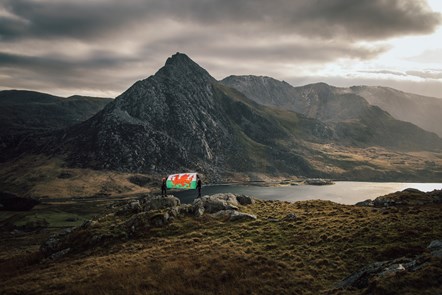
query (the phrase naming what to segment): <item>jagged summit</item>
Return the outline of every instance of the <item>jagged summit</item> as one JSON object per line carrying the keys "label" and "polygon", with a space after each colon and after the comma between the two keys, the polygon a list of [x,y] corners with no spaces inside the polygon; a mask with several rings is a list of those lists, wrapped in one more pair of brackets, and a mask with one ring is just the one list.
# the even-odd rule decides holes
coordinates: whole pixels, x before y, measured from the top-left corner
{"label": "jagged summit", "polygon": [[185,54],[183,53],[177,52],[177,53],[172,55],[172,56],[167,59],[165,65],[178,65],[193,64],[197,64]]}
{"label": "jagged summit", "polygon": [[156,77],[172,79],[180,80],[185,79],[198,80],[202,82],[217,82],[206,70],[201,67],[185,54],[177,52],[177,53],[168,58],[165,64],[155,75]]}

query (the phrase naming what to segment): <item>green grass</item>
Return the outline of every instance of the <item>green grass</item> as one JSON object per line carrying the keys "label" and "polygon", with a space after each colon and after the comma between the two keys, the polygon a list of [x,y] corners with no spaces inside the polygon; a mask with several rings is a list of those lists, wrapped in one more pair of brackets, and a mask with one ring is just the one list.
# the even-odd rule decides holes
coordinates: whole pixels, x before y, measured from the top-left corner
{"label": "green grass", "polygon": [[[165,227],[139,231],[135,239],[119,240],[119,226],[127,217],[106,216],[93,231],[115,237],[115,240],[76,252],[56,262],[39,263],[35,258],[35,252],[23,252],[27,249],[14,250],[15,257],[0,263],[9,267],[15,263],[19,265],[16,275],[7,278],[0,288],[5,293],[25,293],[30,290],[37,293],[56,293],[87,294],[93,289],[99,294],[270,294],[300,294],[339,293],[360,294],[365,290],[334,290],[336,283],[350,274],[373,262],[393,259],[404,256],[411,257],[425,253],[429,241],[442,238],[442,218],[440,214],[441,206],[402,207],[395,209],[376,209],[343,205],[327,201],[305,201],[292,203],[275,201],[258,201],[252,205],[241,207],[242,211],[258,215],[258,220],[246,222],[224,222],[204,216],[200,218],[182,217]],[[421,271],[401,277],[390,278],[386,281],[371,281],[370,290],[387,294],[399,286],[403,294],[438,289],[433,280],[435,276],[427,271],[441,274],[441,269],[435,261]],[[65,217],[72,214],[55,210],[46,219],[55,224],[62,224]],[[18,239],[6,240],[2,250],[6,253]],[[289,213],[296,213],[297,219],[293,221],[280,221]],[[84,232],[71,242],[82,244],[87,236]],[[31,218],[42,218],[42,214]]]}

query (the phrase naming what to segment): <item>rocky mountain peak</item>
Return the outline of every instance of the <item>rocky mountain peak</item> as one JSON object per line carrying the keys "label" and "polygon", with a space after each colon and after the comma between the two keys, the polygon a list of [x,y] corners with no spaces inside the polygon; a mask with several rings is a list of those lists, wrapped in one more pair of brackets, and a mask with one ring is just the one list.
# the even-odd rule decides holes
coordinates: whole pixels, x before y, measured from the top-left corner
{"label": "rocky mountain peak", "polygon": [[185,54],[177,52],[177,53],[168,58],[165,64],[155,75],[156,77],[183,81],[183,80],[191,80],[203,82],[217,82],[206,70],[201,67],[191,59]]}
{"label": "rocky mountain peak", "polygon": [[177,53],[172,55],[172,56],[167,59],[165,65],[182,65],[197,64],[185,54],[183,53],[177,52]]}

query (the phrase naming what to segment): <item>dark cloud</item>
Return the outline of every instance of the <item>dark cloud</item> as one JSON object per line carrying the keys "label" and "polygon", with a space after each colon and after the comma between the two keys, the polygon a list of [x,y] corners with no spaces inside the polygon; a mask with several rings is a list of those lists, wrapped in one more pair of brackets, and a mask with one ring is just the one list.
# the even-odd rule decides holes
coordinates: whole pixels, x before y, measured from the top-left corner
{"label": "dark cloud", "polygon": [[[369,60],[386,51],[385,45],[358,41],[382,41],[389,38],[413,34],[424,34],[434,31],[441,21],[441,16],[431,11],[424,0],[256,0],[125,0],[90,0],[86,1],[70,0],[0,0],[0,73],[0,87],[19,87],[27,81],[42,91],[56,88],[105,89],[119,93],[132,82],[154,73],[172,53],[179,51],[186,53],[209,70],[217,79],[232,73],[270,74],[277,73],[285,64],[312,65],[317,66],[342,59],[354,59]],[[76,43],[80,44],[81,50],[76,47]]]}
{"label": "dark cloud", "polygon": [[441,15],[431,12],[424,0],[366,0],[362,1],[342,0],[315,1],[309,0],[270,0],[226,0],[222,1],[210,0],[187,0],[183,1],[167,0],[148,1],[136,0],[121,1],[117,0],[101,1],[50,1],[4,0],[3,8],[23,21],[12,18],[3,18],[0,34],[3,38],[38,37],[61,37],[86,38],[109,34],[136,24],[147,24],[156,19],[170,19],[219,28],[230,25],[239,26],[251,26],[256,32],[265,31],[318,37],[335,38],[343,35],[355,39],[379,39],[401,35],[429,33],[441,22]]}
{"label": "dark cloud", "polygon": [[[100,93],[109,93],[110,96],[114,96],[114,92],[128,87],[136,80],[142,78],[134,76],[131,70],[138,61],[131,59],[116,58],[110,54],[105,52],[97,52],[86,58],[76,59],[71,59],[61,56],[49,56],[37,57],[4,53],[0,53],[0,69],[2,73],[2,82],[6,84],[14,85],[13,88],[24,88],[37,90],[54,89],[60,90],[64,88],[69,91],[60,91],[64,95],[69,95],[86,91]],[[131,73],[128,77],[126,73]],[[118,75],[114,74],[119,71]]]}

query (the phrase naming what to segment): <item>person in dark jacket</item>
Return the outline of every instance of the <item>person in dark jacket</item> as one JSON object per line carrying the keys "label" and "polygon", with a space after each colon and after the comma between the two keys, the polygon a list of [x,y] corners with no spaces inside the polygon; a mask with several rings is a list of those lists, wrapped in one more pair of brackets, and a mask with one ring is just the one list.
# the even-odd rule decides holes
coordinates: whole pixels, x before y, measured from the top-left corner
{"label": "person in dark jacket", "polygon": [[162,193],[161,192],[162,196],[167,197],[167,191],[166,178],[163,178],[162,181],[161,189]]}
{"label": "person in dark jacket", "polygon": [[197,187],[198,196],[196,197],[201,198],[201,193],[202,183],[200,178],[198,174],[196,177],[197,177],[197,184],[196,189]]}

